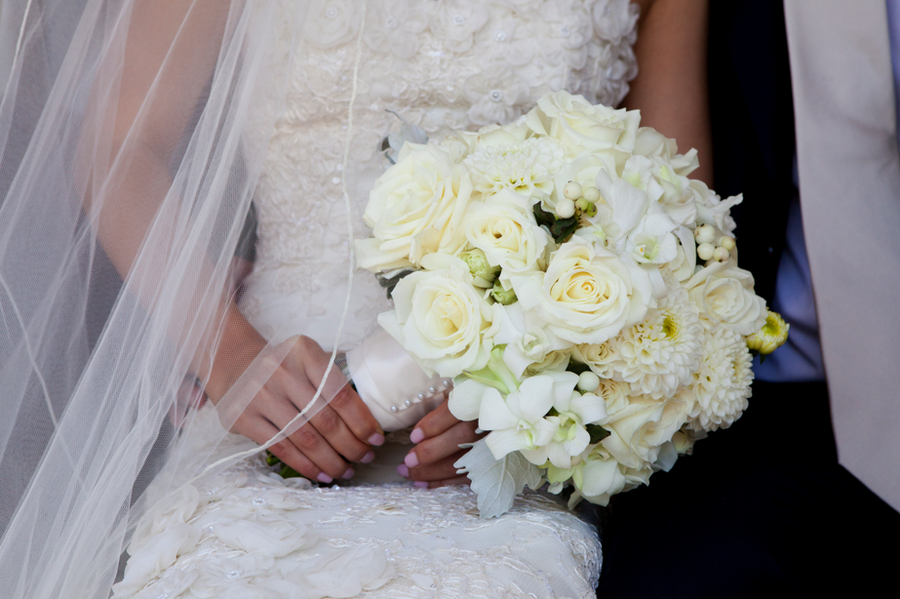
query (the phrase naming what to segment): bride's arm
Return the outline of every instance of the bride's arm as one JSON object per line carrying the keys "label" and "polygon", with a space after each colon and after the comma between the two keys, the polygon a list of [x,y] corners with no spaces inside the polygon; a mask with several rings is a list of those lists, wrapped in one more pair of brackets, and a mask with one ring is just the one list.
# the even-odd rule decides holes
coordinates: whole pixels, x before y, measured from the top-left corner
{"label": "bride's arm", "polygon": [[642,8],[635,48],[639,71],[637,78],[631,84],[631,90],[623,103],[628,109],[641,109],[642,125],[653,127],[665,135],[677,139],[680,149],[697,148],[701,167],[691,175],[712,185],[712,158],[707,86],[708,0],[632,0]]}
{"label": "bride's arm", "polygon": [[[128,277],[173,183],[169,165],[190,127],[191,119],[215,68],[230,6],[217,0],[184,0],[169,2],[139,2],[134,9],[121,73],[122,78],[111,135],[110,172],[95,174],[96,188],[85,199],[85,210],[96,218],[98,239],[123,278]],[[347,461],[367,461],[371,457],[370,445],[383,443],[383,431],[351,387],[346,386],[304,426],[271,449],[283,461],[305,476],[326,482],[353,473]],[[301,337],[234,424],[235,430],[261,443],[273,437],[308,402],[322,378],[329,358],[314,341]],[[203,348],[191,363],[195,372],[208,382],[206,389],[213,401],[218,401],[268,344],[242,315],[232,299],[222,290],[213,312],[212,322],[221,323],[221,338],[215,350]],[[144,270],[152,272],[164,271],[167,251],[152,247],[148,254],[160,263]],[[211,259],[198,266],[201,280],[214,278]],[[168,331],[173,340],[180,343],[182,331]]]}

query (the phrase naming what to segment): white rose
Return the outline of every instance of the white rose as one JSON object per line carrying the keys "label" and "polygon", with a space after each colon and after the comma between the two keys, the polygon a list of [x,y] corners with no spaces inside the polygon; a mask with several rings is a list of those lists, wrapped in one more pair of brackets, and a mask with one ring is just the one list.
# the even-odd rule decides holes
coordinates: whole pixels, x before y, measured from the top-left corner
{"label": "white rose", "polygon": [[575,96],[563,90],[542,96],[536,107],[526,115],[526,124],[539,135],[548,135],[564,143],[572,154],[577,155],[586,152],[594,152],[614,149],[627,154],[633,149],[640,118],[640,112],[621,109],[614,109],[601,105],[591,105],[583,96]]}
{"label": "white rose", "polygon": [[692,404],[680,396],[662,401],[654,400],[648,396],[631,396],[628,407],[599,422],[602,426],[612,433],[600,443],[617,461],[627,467],[640,469],[649,466],[657,460],[660,448],[665,443],[671,440],[673,435],[689,420]]}
{"label": "white rose", "polygon": [[569,342],[599,344],[616,335],[623,327],[635,324],[643,319],[652,300],[649,276],[636,265],[623,262],[614,254],[591,244],[586,240],[577,236],[564,244],[552,255],[546,273],[510,277],[520,302],[526,310],[534,309],[556,336]]}
{"label": "white rose", "polygon": [[464,262],[456,258],[433,253],[423,259],[423,266],[429,270],[415,272],[403,278],[392,292],[396,310],[380,314],[377,322],[409,352],[427,372],[436,372],[443,377],[455,377],[467,370],[479,370],[487,364],[493,344],[493,338],[500,326],[500,305],[489,305],[472,283],[472,278]]}
{"label": "white rose", "polygon": [[396,164],[391,167],[376,181],[364,214],[365,223],[373,230],[373,237],[355,242],[360,266],[376,272],[413,265],[419,265],[423,256],[436,252],[455,254],[466,241],[459,225],[472,192],[471,179],[462,166],[453,164],[445,151],[435,146],[406,143],[401,150]]}
{"label": "white rose", "polygon": [[469,244],[483,251],[491,266],[500,266],[506,274],[525,272],[534,268],[538,258],[543,254],[550,237],[534,220],[528,198],[510,190],[503,190],[482,203],[470,203],[462,221],[462,227]]}
{"label": "white rose", "polygon": [[726,263],[714,263],[693,276],[686,284],[691,298],[700,311],[703,319],[710,323],[719,323],[743,336],[751,335],[760,329],[765,323],[768,312],[765,301],[754,293],[754,280],[750,272]]}

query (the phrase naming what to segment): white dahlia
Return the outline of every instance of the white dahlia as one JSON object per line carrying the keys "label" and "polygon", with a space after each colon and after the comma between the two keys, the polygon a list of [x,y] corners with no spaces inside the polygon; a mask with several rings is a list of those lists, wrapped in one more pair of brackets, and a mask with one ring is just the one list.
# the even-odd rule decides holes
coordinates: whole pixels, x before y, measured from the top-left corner
{"label": "white dahlia", "polygon": [[544,137],[527,139],[521,142],[479,145],[464,161],[471,175],[475,190],[485,194],[493,194],[505,189],[510,189],[524,196],[546,198],[553,191],[553,178],[563,165],[566,154],[564,146],[554,139]]}
{"label": "white dahlia", "polygon": [[703,334],[698,311],[683,288],[676,286],[660,301],[657,308],[649,312],[645,320],[623,331],[615,340],[616,360],[614,368],[619,377],[631,384],[632,393],[649,395],[655,399],[672,396],[682,385],[689,385],[700,360]]}
{"label": "white dahlia", "polygon": [[728,428],[746,409],[751,392],[753,373],[751,366],[752,357],[742,336],[722,325],[707,332],[699,368],[695,374],[692,389],[696,399],[691,415],[694,420],[694,429],[712,431],[721,428]]}

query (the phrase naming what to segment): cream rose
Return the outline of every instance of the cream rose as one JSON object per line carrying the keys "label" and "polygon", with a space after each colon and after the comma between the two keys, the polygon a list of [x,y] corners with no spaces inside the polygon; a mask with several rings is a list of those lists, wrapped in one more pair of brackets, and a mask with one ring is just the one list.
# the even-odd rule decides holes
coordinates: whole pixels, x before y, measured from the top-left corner
{"label": "cream rose", "polygon": [[499,304],[489,305],[472,283],[472,278],[465,263],[454,257],[438,254],[423,257],[423,265],[427,270],[415,272],[403,278],[391,293],[395,303],[395,310],[380,314],[377,322],[409,352],[427,372],[436,372],[442,377],[455,377],[467,370],[479,370],[487,364],[493,344],[493,337],[499,329],[501,313]]}
{"label": "cream rose", "polygon": [[616,335],[623,327],[635,324],[643,319],[652,300],[649,276],[635,264],[621,261],[615,254],[594,246],[588,240],[575,236],[572,240],[564,244],[552,255],[546,273],[510,277],[520,302],[527,311],[533,309],[557,337],[578,344],[599,344]]}
{"label": "cream rose", "polygon": [[543,253],[549,241],[549,236],[534,220],[528,198],[510,190],[504,190],[490,197],[489,203],[470,203],[462,221],[462,227],[469,244],[483,251],[491,266],[500,266],[506,274],[525,272],[534,269],[538,259]]}
{"label": "cream rose", "polygon": [[614,109],[601,105],[591,105],[583,96],[575,96],[563,90],[543,96],[538,102],[537,106],[528,113],[526,119],[527,125],[538,134],[550,136],[564,143],[572,154],[580,154],[584,152],[595,152],[613,149],[628,153],[633,149],[640,120],[640,112],[621,109]]}
{"label": "cream rose", "polygon": [[400,151],[397,164],[393,165],[376,181],[364,214],[364,220],[373,231],[373,237],[355,242],[360,267],[378,272],[413,265],[420,265],[423,256],[437,252],[452,254],[460,250],[466,241],[459,226],[472,192],[471,180],[462,165],[454,165],[445,151],[437,146],[406,143]]}
{"label": "cream rose", "polygon": [[679,397],[662,401],[654,400],[648,396],[631,397],[628,407],[601,421],[601,425],[612,433],[600,443],[619,463],[630,468],[644,468],[654,463],[657,459],[661,445],[671,440],[672,436],[689,420],[692,404]]}
{"label": "cream rose", "polygon": [[686,283],[691,299],[700,310],[702,319],[710,323],[719,323],[743,336],[751,335],[760,329],[765,323],[768,312],[765,301],[754,293],[754,281],[750,272],[725,263],[715,263],[696,274]]}

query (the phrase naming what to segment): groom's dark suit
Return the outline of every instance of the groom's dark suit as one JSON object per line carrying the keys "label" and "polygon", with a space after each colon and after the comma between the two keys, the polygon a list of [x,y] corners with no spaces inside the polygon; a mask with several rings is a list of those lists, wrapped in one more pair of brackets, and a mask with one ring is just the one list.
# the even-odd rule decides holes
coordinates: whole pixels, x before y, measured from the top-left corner
{"label": "groom's dark suit", "polygon": [[[780,591],[831,596],[843,586],[870,587],[879,579],[888,580],[893,569],[900,526],[900,517],[838,464],[825,383],[767,383],[756,381],[748,412],[728,431],[713,433],[695,446],[694,455],[680,459],[670,474],[655,474],[649,486],[616,497],[603,514],[604,562],[598,597],[754,597]],[[766,0],[730,0],[710,3],[709,73],[715,188],[724,197],[743,192],[744,202],[732,211],[738,225],[740,266],[754,272],[757,292],[770,302],[784,240],[789,204],[797,193],[792,175],[795,147],[790,71],[782,2]]]}

